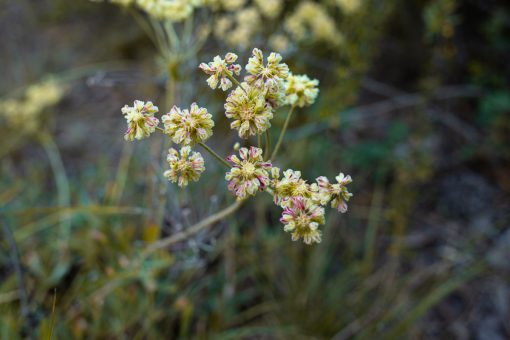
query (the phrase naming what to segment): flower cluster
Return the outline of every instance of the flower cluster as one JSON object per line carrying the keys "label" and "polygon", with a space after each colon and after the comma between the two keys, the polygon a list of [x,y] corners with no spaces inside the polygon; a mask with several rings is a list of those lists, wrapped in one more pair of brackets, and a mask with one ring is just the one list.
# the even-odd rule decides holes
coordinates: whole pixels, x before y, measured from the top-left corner
{"label": "flower cluster", "polygon": [[344,214],[347,210],[347,202],[352,195],[348,191],[346,186],[352,182],[350,176],[346,176],[342,173],[336,177],[338,184],[330,184],[327,178],[323,176],[316,179],[317,183],[308,184],[306,180],[301,178],[301,172],[290,169],[285,171],[280,179],[280,169],[274,166],[268,161],[264,161],[262,150],[253,146],[248,149],[243,147],[239,151],[239,158],[234,154],[227,158],[233,165],[230,171],[225,175],[228,182],[228,189],[239,199],[244,199],[249,196],[253,196],[260,191],[266,191],[273,195],[274,203],[284,209],[280,220],[284,225],[284,231],[290,232],[294,241],[301,239],[307,244],[321,242],[321,233],[319,226],[325,222],[324,215],[324,208],[331,200],[331,206]]}
{"label": "flower cluster", "polygon": [[287,79],[285,86],[285,95],[287,99],[288,104],[293,105],[300,107],[308,106],[314,103],[319,91],[317,87],[319,83],[319,81],[315,79],[311,80],[307,75],[294,75],[290,74]]}
{"label": "flower cluster", "polygon": [[0,101],[0,106],[2,109],[0,116],[5,119],[7,126],[15,130],[20,130],[26,133],[32,133],[37,131],[42,123],[42,114],[49,108],[57,104],[63,97],[65,90],[63,86],[53,79],[48,79],[30,86],[25,90],[21,98],[11,98]]}
{"label": "flower cluster", "polygon": [[132,107],[125,105],[121,110],[125,117],[128,124],[128,128],[124,137],[127,140],[132,141],[135,139],[139,140],[147,137],[156,130],[159,123],[158,119],[154,117],[154,114],[158,112],[158,107],[153,105],[149,100],[146,104],[142,101],[136,100]]}
{"label": "flower cluster", "polygon": [[[270,53],[266,60],[261,50],[255,48],[245,68],[247,73],[241,82],[235,78],[240,75],[242,68],[236,63],[237,55],[228,52],[223,59],[217,55],[211,63],[201,63],[199,68],[208,75],[207,84],[213,89],[220,87],[225,91],[236,85],[228,95],[224,106],[226,118],[232,119],[231,128],[237,131],[240,138],[248,140],[257,135],[259,147],[252,146],[246,147],[233,147],[239,153],[223,158],[204,143],[213,135],[214,122],[207,109],[193,102],[189,110],[173,106],[169,112],[161,117],[165,129],[158,127],[159,121],[154,115],[159,110],[150,102],[135,101],[133,107],[125,106],[122,110],[128,123],[127,140],[140,139],[147,137],[156,130],[163,131],[174,143],[182,145],[180,151],[170,147],[167,159],[170,169],[163,173],[166,178],[182,187],[186,186],[192,181],[197,181],[205,169],[204,160],[201,154],[191,149],[198,144],[229,169],[225,176],[228,189],[238,200],[244,200],[261,192],[266,192],[273,196],[274,203],[282,209],[281,221],[284,226],[284,231],[289,232],[294,241],[302,239],[305,244],[320,243],[322,234],[319,226],[325,223],[325,206],[329,205],[343,213],[347,211],[347,203],[352,195],[346,187],[352,182],[352,178],[341,173],[336,177],[336,183],[332,183],[324,176],[318,177],[314,183],[307,182],[298,170],[286,169],[280,176],[280,169],[272,164],[284,135],[287,124],[294,109],[308,106],[314,103],[318,95],[318,82],[305,75],[293,75],[278,53]],[[265,151],[261,149],[262,143],[261,133],[267,133],[276,110],[285,105],[290,106],[285,124],[272,153],[269,133],[266,134]]]}
{"label": "flower cluster", "polygon": [[246,148],[240,148],[239,153],[240,158],[233,154],[226,159],[234,165],[231,170],[226,174],[225,179],[229,181],[228,188],[238,199],[243,199],[249,196],[254,196],[257,191],[263,191],[269,183],[269,175],[268,171],[271,167],[271,163],[263,160],[261,149],[252,146],[249,150]]}
{"label": "flower cluster", "polygon": [[177,182],[180,187],[187,186],[190,180],[194,181],[198,181],[202,172],[205,171],[204,160],[200,153],[196,152],[192,152],[190,146],[186,146],[181,148],[180,152],[175,149],[171,148],[167,157],[170,168],[171,169],[164,172],[164,176],[168,178],[173,183]]}
{"label": "flower cluster", "polygon": [[190,110],[185,109],[183,110],[175,106],[171,110],[168,114],[162,116],[161,118],[165,128],[165,133],[169,135],[174,143],[185,145],[193,145],[197,143],[206,141],[212,134],[212,128],[214,127],[214,123],[212,119],[212,115],[208,113],[207,109],[199,107],[195,102],[190,106]]}
{"label": "flower cluster", "polygon": [[251,136],[261,134],[267,130],[271,126],[270,121],[273,117],[273,113],[270,104],[266,102],[265,93],[255,86],[251,86],[246,83],[244,83],[229,94],[224,107],[225,109],[225,115],[233,120],[230,128],[238,130],[239,137],[245,139]]}
{"label": "flower cluster", "polygon": [[231,53],[227,53],[223,59],[219,56],[214,57],[213,61],[208,63],[201,63],[198,67],[210,76],[207,80],[208,85],[213,89],[217,89],[216,88],[220,82],[220,88],[225,91],[232,87],[232,82],[230,78],[232,78],[234,74],[239,75],[241,70],[241,66],[233,63],[238,59],[237,54]]}

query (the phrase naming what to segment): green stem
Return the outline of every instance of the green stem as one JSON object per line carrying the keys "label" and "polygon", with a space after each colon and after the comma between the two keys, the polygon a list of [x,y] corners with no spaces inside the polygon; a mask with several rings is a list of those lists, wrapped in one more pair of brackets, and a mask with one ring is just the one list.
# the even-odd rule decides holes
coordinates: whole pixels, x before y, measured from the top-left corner
{"label": "green stem", "polygon": [[231,75],[227,73],[225,73],[225,74],[233,83],[239,87],[247,94],[247,91],[246,90],[242,85],[236,78]]}
{"label": "green stem", "polygon": [[262,146],[262,141],[261,136],[259,133],[257,136],[257,147],[260,149]]}
{"label": "green stem", "polygon": [[271,141],[269,129],[268,128],[265,132],[265,146],[264,157],[266,160],[269,156],[271,145]]}
{"label": "green stem", "polygon": [[276,145],[274,149],[270,159],[273,160],[274,160],[281,145],[286,131],[291,117],[293,112],[295,108],[295,105],[293,105],[290,109],[287,115],[284,125],[280,134]]}
{"label": "green stem", "polygon": [[217,160],[222,164],[226,166],[226,167],[230,169],[231,167],[231,165],[224,159],[220,156],[213,150],[205,144],[201,142],[200,143],[197,143],[202,147],[208,152]]}

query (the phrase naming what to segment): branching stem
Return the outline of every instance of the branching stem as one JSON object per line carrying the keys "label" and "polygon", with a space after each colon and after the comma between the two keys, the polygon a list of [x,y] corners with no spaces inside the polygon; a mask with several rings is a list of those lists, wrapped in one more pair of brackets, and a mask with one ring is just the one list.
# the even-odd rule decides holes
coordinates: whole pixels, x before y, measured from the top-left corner
{"label": "branching stem", "polygon": [[293,105],[288,112],[284,125],[278,139],[277,144],[276,144],[270,159],[273,160],[274,160],[281,145],[285,134],[291,117],[293,112],[295,109],[295,105]]}

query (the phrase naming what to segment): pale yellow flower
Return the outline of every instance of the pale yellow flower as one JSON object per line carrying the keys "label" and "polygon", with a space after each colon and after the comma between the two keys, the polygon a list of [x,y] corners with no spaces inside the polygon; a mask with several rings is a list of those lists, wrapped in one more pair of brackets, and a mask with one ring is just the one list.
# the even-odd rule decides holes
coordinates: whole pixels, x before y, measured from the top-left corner
{"label": "pale yellow flower", "polygon": [[261,134],[271,126],[270,121],[273,117],[271,105],[266,102],[265,95],[265,91],[257,87],[248,85],[247,83],[242,83],[242,88],[238,87],[230,93],[225,104],[226,116],[235,120],[231,124],[231,129],[237,129],[240,138],[246,139],[252,135]]}
{"label": "pale yellow flower", "polygon": [[136,0],[137,5],[145,11],[151,16],[158,19],[166,19],[177,22],[183,20],[187,18],[192,14],[193,10],[193,5],[187,0]]}
{"label": "pale yellow flower", "polygon": [[271,163],[263,160],[261,149],[251,146],[250,149],[242,148],[239,150],[240,160],[236,155],[232,155],[226,158],[233,166],[230,171],[226,175],[225,179],[229,181],[228,188],[237,198],[242,199],[246,198],[248,196],[254,196],[257,192],[265,189],[269,183],[269,175],[268,171],[271,167]]}
{"label": "pale yellow flower", "polygon": [[189,181],[198,181],[202,172],[205,171],[204,160],[199,152],[193,152],[189,146],[181,147],[180,154],[175,148],[170,148],[167,158],[170,168],[171,169],[164,172],[164,176],[168,178],[173,183],[177,182],[180,187],[188,186]]}
{"label": "pale yellow flower", "polygon": [[158,119],[154,117],[154,114],[158,112],[158,107],[153,105],[149,100],[146,104],[142,101],[136,100],[132,108],[126,105],[121,109],[122,113],[124,114],[128,125],[128,129],[125,134],[124,139],[131,141],[135,139],[139,140],[147,137],[154,132],[159,123]]}
{"label": "pale yellow flower", "polygon": [[284,231],[291,233],[293,242],[302,238],[305,244],[320,243],[321,241],[321,231],[318,229],[320,224],[324,224],[325,220],[324,215],[324,209],[311,200],[301,197],[294,197],[292,200],[292,204],[285,208],[279,221],[284,224]]}
{"label": "pale yellow flower", "polygon": [[199,107],[196,103],[193,103],[188,111],[187,109],[182,110],[178,107],[174,106],[169,113],[161,117],[164,125],[165,131],[172,139],[174,143],[185,145],[192,145],[207,140],[212,134],[212,129],[214,126],[214,122],[212,119],[212,115],[208,113],[207,109]]}
{"label": "pale yellow flower", "polygon": [[255,0],[256,5],[258,6],[264,16],[271,19],[275,19],[281,12],[283,5],[283,1],[281,0]]}
{"label": "pale yellow flower", "polygon": [[329,181],[326,177],[322,176],[316,179],[319,189],[318,197],[322,205],[327,204],[331,199],[331,207],[337,209],[339,212],[344,213],[346,212],[348,208],[347,203],[352,196],[352,193],[349,192],[346,186],[353,181],[349,175],[345,176],[342,172],[336,177],[337,183],[333,184],[329,182]]}
{"label": "pale yellow flower", "polygon": [[256,47],[252,52],[252,56],[246,66],[246,71],[251,74],[245,77],[246,82],[260,86],[273,87],[278,85],[279,81],[288,77],[289,73],[289,68],[285,63],[281,63],[282,58],[280,54],[273,52],[272,51],[267,59],[267,64],[264,64],[264,59],[262,51]]}
{"label": "pale yellow flower", "polygon": [[301,107],[308,106],[314,103],[319,91],[318,87],[319,81],[315,79],[311,79],[305,75],[294,75],[290,74],[285,82],[285,92],[287,103],[291,105],[295,105]]}
{"label": "pale yellow flower", "polygon": [[242,67],[238,64],[233,63],[238,59],[237,55],[233,53],[227,53],[223,59],[219,56],[214,57],[213,61],[208,63],[201,63],[199,66],[200,69],[210,76],[207,80],[208,85],[213,89],[217,89],[216,88],[220,82],[220,88],[225,91],[232,87],[232,83],[229,77],[233,77],[234,74],[239,75]]}
{"label": "pale yellow flower", "polygon": [[314,198],[318,189],[316,184],[311,185],[301,178],[301,172],[289,169],[284,172],[284,177],[280,179],[279,176],[279,170],[272,173],[273,180],[272,181],[272,185],[274,196],[274,203],[282,207],[289,207],[292,203],[292,198],[299,197],[310,199]]}
{"label": "pale yellow flower", "polygon": [[291,36],[295,40],[301,41],[308,40],[324,41],[336,46],[342,43],[343,39],[342,33],[338,31],[335,24],[335,20],[329,15],[325,7],[317,3],[309,1],[302,1],[292,14],[285,19],[284,26],[286,30]]}

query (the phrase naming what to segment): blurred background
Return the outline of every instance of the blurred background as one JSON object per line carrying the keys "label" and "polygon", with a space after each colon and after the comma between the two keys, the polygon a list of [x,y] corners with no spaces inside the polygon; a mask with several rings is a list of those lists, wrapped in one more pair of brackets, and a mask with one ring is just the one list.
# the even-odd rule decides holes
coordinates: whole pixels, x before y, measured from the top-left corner
{"label": "blurred background", "polygon": [[[510,2],[503,0],[237,0],[193,1],[195,8],[183,18],[164,19],[125,0],[113,3],[78,0],[0,0],[0,78],[0,338],[177,339],[197,338],[226,339],[510,339]],[[174,104],[187,106],[195,100],[215,116],[216,128],[210,143],[222,155],[229,154],[238,138],[230,132],[223,108],[226,93],[210,90],[197,64],[232,50],[245,65],[253,47],[280,52],[293,72],[320,79],[320,93],[315,105],[296,111],[278,161],[280,168],[299,169],[310,182],[321,174],[333,178],[341,171],[354,177],[348,213],[340,215],[328,209],[322,244],[311,246],[292,241],[278,220],[281,213],[268,195],[258,195],[233,215],[188,236],[189,227],[232,203],[221,169],[206,155],[206,170],[200,181],[182,190],[164,179],[166,141],[160,135],[135,143],[124,142],[125,121],[119,109],[136,99],[153,101],[164,114]],[[282,111],[273,118],[274,129],[280,129],[286,114]],[[174,237],[167,246],[146,252],[156,242]]]}

